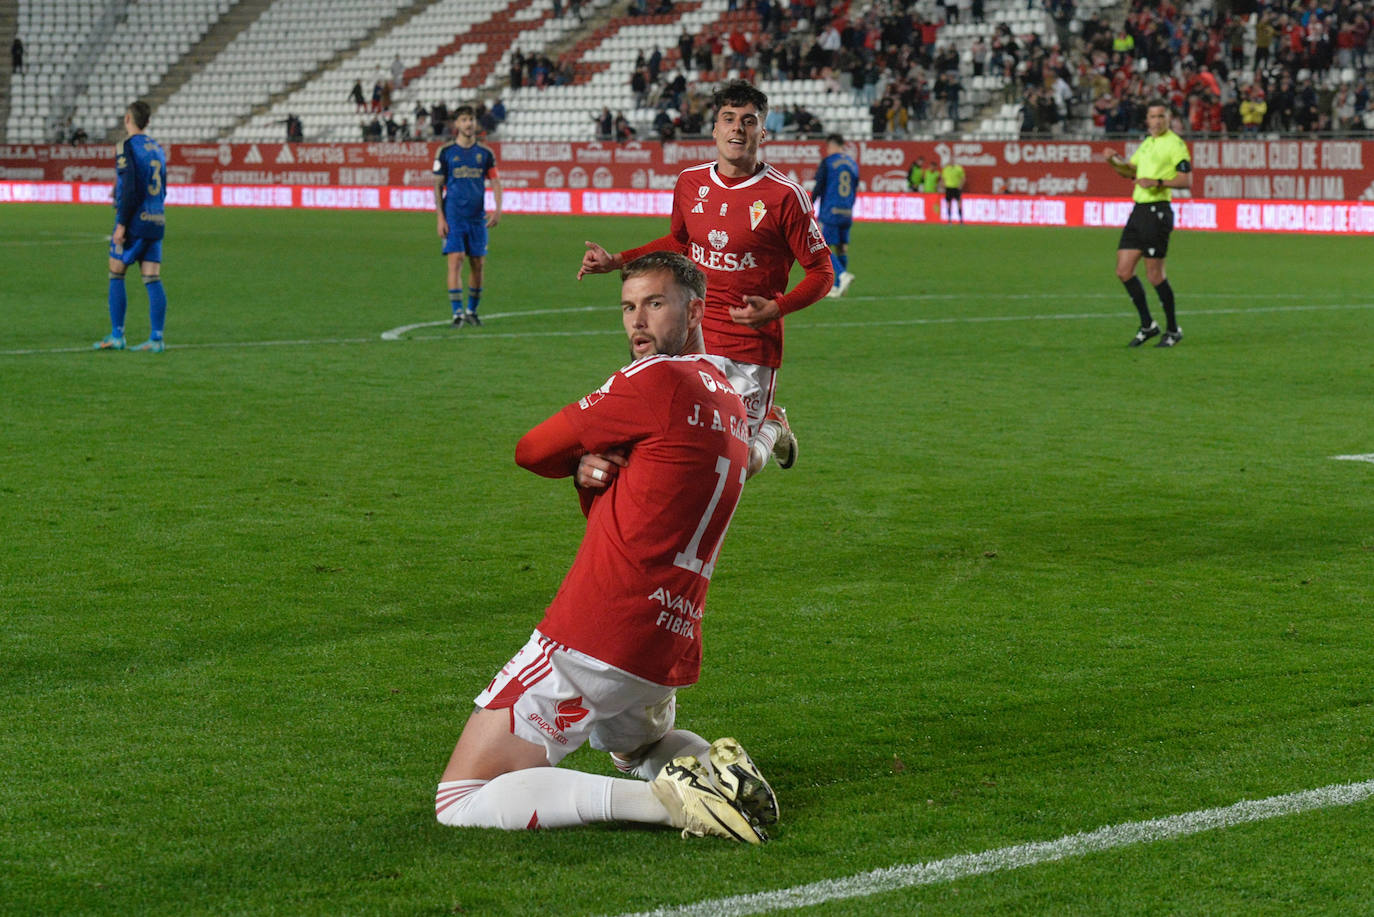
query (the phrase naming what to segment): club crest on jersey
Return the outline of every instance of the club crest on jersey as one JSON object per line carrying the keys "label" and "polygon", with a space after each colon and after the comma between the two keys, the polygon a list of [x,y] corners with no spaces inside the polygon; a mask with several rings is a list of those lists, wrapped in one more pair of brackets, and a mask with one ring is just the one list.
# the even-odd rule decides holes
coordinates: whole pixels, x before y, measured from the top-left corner
{"label": "club crest on jersey", "polygon": [[750,226],[751,230],[755,230],[763,219],[767,212],[763,200],[757,200],[750,206]]}
{"label": "club crest on jersey", "polygon": [[699,200],[704,200],[709,195],[710,187],[706,185],[700,185],[697,190]]}
{"label": "club crest on jersey", "polygon": [[708,240],[715,250],[722,250],[729,244],[729,237],[727,232],[718,229],[712,230],[708,233]]}

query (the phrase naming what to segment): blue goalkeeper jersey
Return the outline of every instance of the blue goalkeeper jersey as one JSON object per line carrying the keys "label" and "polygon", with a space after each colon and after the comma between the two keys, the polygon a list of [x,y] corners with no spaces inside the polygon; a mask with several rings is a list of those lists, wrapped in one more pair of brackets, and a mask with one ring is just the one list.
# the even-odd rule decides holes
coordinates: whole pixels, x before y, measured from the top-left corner
{"label": "blue goalkeeper jersey", "polygon": [[844,152],[828,155],[817,170],[813,198],[819,202],[819,220],[823,223],[843,223],[851,220],[859,182],[859,171],[854,159]]}
{"label": "blue goalkeeper jersey", "polygon": [[451,220],[473,220],[485,215],[485,194],[487,178],[495,174],[496,166],[495,155],[491,149],[477,142],[466,148],[456,142],[449,142],[439,149],[432,172],[444,182],[445,215]]}
{"label": "blue goalkeeper jersey", "polygon": [[126,139],[116,152],[116,178],[113,197],[117,224],[124,225],[127,237],[154,240],[162,239],[165,231],[166,173],[166,154],[157,142],[145,134],[136,134]]}

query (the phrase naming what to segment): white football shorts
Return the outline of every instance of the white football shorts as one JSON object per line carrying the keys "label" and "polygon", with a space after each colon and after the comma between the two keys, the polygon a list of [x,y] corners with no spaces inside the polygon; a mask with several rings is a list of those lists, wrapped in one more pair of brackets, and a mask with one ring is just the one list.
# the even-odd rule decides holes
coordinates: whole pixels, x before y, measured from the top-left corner
{"label": "white football shorts", "polygon": [[709,359],[718,367],[744,402],[748,416],[749,430],[751,438],[755,437],[773,402],[776,383],[776,370],[771,367],[734,361],[728,358],[709,354]]}
{"label": "white football shorts", "polygon": [[649,682],[551,640],[536,630],[527,643],[503,668],[474,702],[484,709],[509,709],[511,734],[545,748],[550,766],[555,764],[587,741],[596,749],[626,756],[662,738],[674,727],[676,688]]}

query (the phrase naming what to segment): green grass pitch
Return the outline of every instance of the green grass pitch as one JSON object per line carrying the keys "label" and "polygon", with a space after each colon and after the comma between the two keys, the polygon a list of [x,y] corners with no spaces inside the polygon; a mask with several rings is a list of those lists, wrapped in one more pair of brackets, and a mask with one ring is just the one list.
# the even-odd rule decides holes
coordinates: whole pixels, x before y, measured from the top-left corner
{"label": "green grass pitch", "polygon": [[[0,210],[0,681],[0,912],[19,914],[619,914],[809,883],[1374,777],[1374,464],[1331,457],[1374,453],[1374,308],[1368,240],[1176,232],[1169,262],[1186,339],[1173,351],[1124,347],[1137,323],[1113,271],[1115,231],[861,225],[854,230],[851,294],[790,318],[780,391],[802,445],[796,469],[767,471],[748,486],[712,582],[703,681],[680,696],[680,724],[709,736],[738,735],[773,781],[784,810],[773,844],[757,849],[628,826],[510,834],[440,828],[433,819],[434,786],[475,694],[523,642],[571,561],[582,530],[571,486],[521,472],[511,459],[517,437],[557,408],[596,387],[626,359],[612,278],[573,279],[585,238],[618,248],[665,232],[666,220],[507,217],[494,232],[480,330],[425,326],[384,341],[385,330],[444,319],[449,311],[432,215],[180,209],[171,215],[165,262],[169,349],[162,355],[88,352],[105,330],[105,208],[13,205]],[[813,914],[1341,914],[1371,911],[1369,802],[808,908]],[[146,296],[131,278],[128,339],[146,336]],[[603,757],[584,749],[566,765],[611,774]]]}

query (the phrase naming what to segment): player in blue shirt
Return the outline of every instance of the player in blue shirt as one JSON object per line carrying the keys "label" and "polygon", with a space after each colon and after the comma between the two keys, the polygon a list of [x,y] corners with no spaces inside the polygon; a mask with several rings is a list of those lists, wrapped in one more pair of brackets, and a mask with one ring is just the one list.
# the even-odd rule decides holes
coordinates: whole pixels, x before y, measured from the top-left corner
{"label": "player in blue shirt", "polygon": [[109,248],[108,308],[112,332],[93,346],[99,350],[125,350],[124,325],[127,303],[124,280],[127,267],[137,261],[149,299],[150,335],[147,341],[133,348],[138,351],[162,352],[167,299],[159,276],[165,225],[166,175],[166,154],[158,143],[143,132],[150,119],[151,107],[142,100],[130,104],[124,114],[123,123],[127,136],[116,152],[116,178],[113,196],[116,218]]}
{"label": "player in blue shirt", "polygon": [[[454,325],[481,325],[477,312],[483,285],[485,257],[488,249],[488,230],[499,223],[502,203],[502,191],[493,150],[476,142],[477,123],[472,106],[465,105],[456,108],[454,124],[455,139],[440,148],[433,166],[438,235],[443,241],[442,251],[447,257],[448,290]],[[471,269],[466,309],[463,304],[462,261],[465,254]],[[485,212],[485,190],[488,179],[492,185],[495,206],[491,213]]]}
{"label": "player in blue shirt", "polygon": [[826,148],[827,155],[817,170],[812,198],[818,202],[820,224],[824,240],[831,248],[831,259],[835,277],[835,284],[827,295],[830,299],[842,296],[854,280],[854,275],[848,271],[848,259],[847,250],[855,200],[859,182],[859,171],[855,160],[844,151],[845,139],[838,133],[827,135]]}

